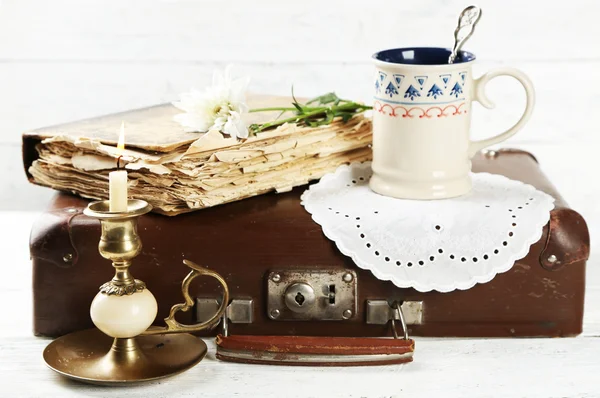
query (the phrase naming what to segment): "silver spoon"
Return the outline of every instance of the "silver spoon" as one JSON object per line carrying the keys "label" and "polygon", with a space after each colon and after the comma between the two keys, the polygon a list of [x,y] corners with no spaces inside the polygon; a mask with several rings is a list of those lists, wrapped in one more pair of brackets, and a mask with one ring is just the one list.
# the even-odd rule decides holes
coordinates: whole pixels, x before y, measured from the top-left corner
{"label": "silver spoon", "polygon": [[465,42],[470,38],[474,31],[476,25],[481,18],[482,12],[480,8],[476,6],[469,6],[462,11],[459,17],[458,24],[454,32],[454,46],[447,62],[450,64],[454,63],[457,55]]}

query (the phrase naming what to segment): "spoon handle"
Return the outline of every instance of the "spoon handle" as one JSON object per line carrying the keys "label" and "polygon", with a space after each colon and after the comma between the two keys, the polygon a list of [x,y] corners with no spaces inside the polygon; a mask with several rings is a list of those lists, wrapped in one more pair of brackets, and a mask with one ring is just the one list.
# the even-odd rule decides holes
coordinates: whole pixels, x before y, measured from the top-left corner
{"label": "spoon handle", "polygon": [[459,17],[458,24],[454,32],[454,45],[448,60],[449,64],[453,64],[459,51],[465,42],[470,38],[474,31],[476,25],[480,19],[483,11],[477,6],[469,6],[462,11]]}

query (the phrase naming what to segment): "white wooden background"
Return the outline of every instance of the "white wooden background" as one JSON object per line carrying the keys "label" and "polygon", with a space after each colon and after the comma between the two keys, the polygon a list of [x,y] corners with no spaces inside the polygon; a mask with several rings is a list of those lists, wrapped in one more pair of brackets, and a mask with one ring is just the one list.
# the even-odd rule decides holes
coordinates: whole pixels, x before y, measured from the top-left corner
{"label": "white wooden background", "polygon": [[[457,14],[467,3],[455,0],[303,1],[260,0],[198,1],[186,0],[0,0],[0,226],[0,243],[4,276],[0,281],[0,396],[197,396],[425,396],[471,397],[504,396],[541,397],[600,397],[600,273],[594,252],[589,262],[584,335],[570,339],[418,339],[415,364],[371,369],[320,369],[274,368],[226,364],[215,361],[213,354],[194,370],[171,380],[116,391],[89,387],[64,381],[43,367],[40,354],[47,341],[30,336],[30,275],[28,255],[28,232],[32,221],[47,201],[52,191],[28,185],[21,167],[20,134],[28,129],[174,100],[177,94],[194,86],[201,88],[210,81],[213,68],[235,63],[240,74],[252,76],[251,91],[286,95],[293,83],[297,94],[309,96],[333,90],[346,97],[370,101],[372,85],[370,55],[378,49],[414,45],[449,46]],[[535,83],[538,99],[536,110],[527,128],[504,145],[533,151],[543,167],[570,204],[587,218],[594,248],[600,241],[600,199],[598,115],[600,111],[600,4],[595,0],[550,1],[480,0],[484,15],[467,48],[478,55],[477,74],[497,65],[510,65],[524,70]],[[498,79],[489,86],[489,95],[499,105],[492,112],[479,108],[474,114],[473,132],[476,138],[495,133],[515,122],[524,103],[522,90],[511,80]]]}

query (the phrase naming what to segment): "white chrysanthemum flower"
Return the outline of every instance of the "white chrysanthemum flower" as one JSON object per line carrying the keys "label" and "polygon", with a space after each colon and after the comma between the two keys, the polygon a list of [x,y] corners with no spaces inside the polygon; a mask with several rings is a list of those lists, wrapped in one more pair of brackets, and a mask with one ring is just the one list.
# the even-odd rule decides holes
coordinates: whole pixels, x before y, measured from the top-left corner
{"label": "white chrysanthemum flower", "polygon": [[196,90],[180,95],[180,101],[172,102],[174,106],[186,112],[175,116],[174,119],[182,125],[187,132],[206,132],[212,130],[216,130],[233,137],[248,138],[248,129],[241,117],[243,113],[247,112],[248,108],[245,102],[245,94],[249,79],[245,78],[231,79],[231,65],[228,65],[223,73],[215,70],[211,87],[207,87],[203,92]]}

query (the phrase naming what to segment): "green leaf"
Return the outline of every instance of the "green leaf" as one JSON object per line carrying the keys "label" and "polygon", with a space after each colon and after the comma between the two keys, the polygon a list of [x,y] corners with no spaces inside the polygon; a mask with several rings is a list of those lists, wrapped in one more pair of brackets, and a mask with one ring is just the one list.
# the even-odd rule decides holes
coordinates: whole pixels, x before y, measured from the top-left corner
{"label": "green leaf", "polygon": [[299,103],[295,102],[292,102],[293,106],[297,109],[297,113],[299,114],[303,114],[305,113],[303,108]]}
{"label": "green leaf", "polygon": [[280,108],[267,108],[252,110],[257,112],[264,111],[281,110],[282,112],[275,120],[261,125],[252,125],[248,128],[255,134],[262,131],[280,126],[285,123],[295,123],[312,127],[316,127],[330,124],[336,118],[341,118],[343,122],[347,122],[355,115],[369,109],[372,109],[372,107],[348,100],[342,99],[332,92],[316,97],[302,104],[296,99],[294,92],[294,86],[291,87],[292,97],[292,105],[296,112],[295,116],[280,119],[283,113],[292,109]]}
{"label": "green leaf", "polygon": [[313,120],[309,119],[306,120],[306,124],[312,127],[316,127],[330,124],[333,120],[335,116],[334,112],[330,110],[327,110],[322,116],[316,117],[312,119]]}
{"label": "green leaf", "polygon": [[306,105],[309,105],[315,103],[322,105],[335,104],[339,103],[339,98],[334,92],[330,92],[312,99],[307,102]]}
{"label": "green leaf", "polygon": [[356,113],[354,112],[339,112],[335,115],[338,117],[341,117],[344,123],[351,119]]}
{"label": "green leaf", "polygon": [[261,131],[261,125],[255,123],[253,124],[252,124],[248,127],[250,132],[250,133],[255,134]]}

